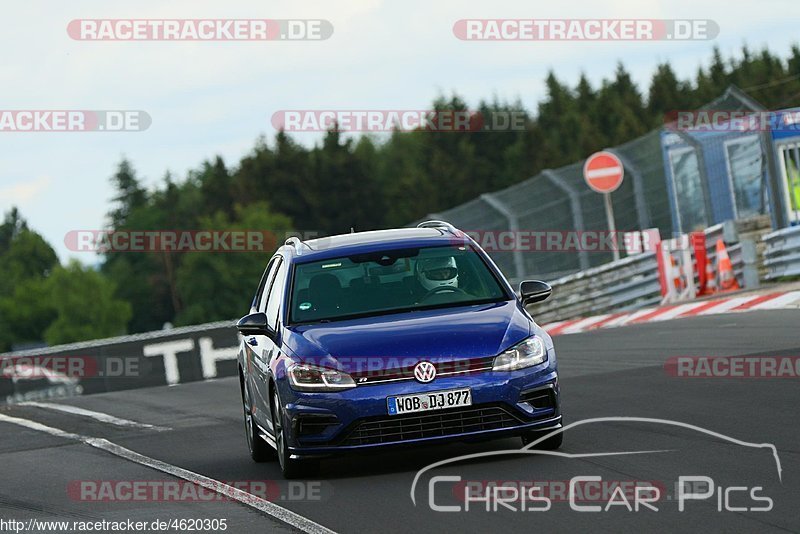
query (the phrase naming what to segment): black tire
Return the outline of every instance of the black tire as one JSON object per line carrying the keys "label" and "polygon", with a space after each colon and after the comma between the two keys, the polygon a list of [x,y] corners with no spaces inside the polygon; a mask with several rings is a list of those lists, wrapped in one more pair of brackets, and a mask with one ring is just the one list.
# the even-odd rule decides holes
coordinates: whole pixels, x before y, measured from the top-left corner
{"label": "black tire", "polygon": [[[533,449],[538,450],[557,450],[562,446],[563,440],[563,431],[548,438],[534,446]],[[550,433],[552,430],[547,431],[529,432],[522,435],[522,439],[523,447]]]}
{"label": "black tire", "polygon": [[320,461],[312,459],[291,459],[289,451],[284,427],[285,415],[276,389],[272,397],[272,416],[278,461],[283,475],[285,479],[305,478],[314,475],[318,470]]}
{"label": "black tire", "polygon": [[242,394],[245,434],[249,452],[253,461],[260,463],[274,459],[276,455],[275,450],[259,436],[258,428],[250,409],[250,397],[244,382],[242,380]]}

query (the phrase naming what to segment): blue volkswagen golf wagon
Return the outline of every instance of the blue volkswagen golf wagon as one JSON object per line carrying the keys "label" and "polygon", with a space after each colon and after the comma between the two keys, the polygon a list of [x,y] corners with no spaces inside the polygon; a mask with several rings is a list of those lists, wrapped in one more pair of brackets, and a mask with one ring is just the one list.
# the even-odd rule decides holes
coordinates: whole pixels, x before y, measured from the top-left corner
{"label": "blue volkswagen golf wagon", "polygon": [[[465,233],[442,221],[429,221],[412,228],[354,233],[305,241],[290,237],[277,251],[262,276],[248,314],[236,323],[241,336],[238,363],[247,442],[252,459],[260,463],[276,456],[285,478],[312,475],[321,457],[396,446],[519,436],[526,444],[562,426],[556,355],[550,336],[536,324],[524,306],[549,298],[551,286],[539,281],[522,281],[517,295],[488,255]],[[557,449],[563,437],[561,432],[537,444],[540,448]]]}

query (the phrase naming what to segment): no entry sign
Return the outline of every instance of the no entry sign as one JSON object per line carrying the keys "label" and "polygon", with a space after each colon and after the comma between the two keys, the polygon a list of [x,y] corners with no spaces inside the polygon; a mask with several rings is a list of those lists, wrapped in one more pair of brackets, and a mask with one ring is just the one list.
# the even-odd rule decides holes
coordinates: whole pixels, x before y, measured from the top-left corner
{"label": "no entry sign", "polygon": [[614,154],[604,151],[592,154],[586,161],[584,165],[583,172],[585,180],[591,189],[599,193],[610,193],[616,190],[621,184],[623,180],[624,170],[622,163]]}

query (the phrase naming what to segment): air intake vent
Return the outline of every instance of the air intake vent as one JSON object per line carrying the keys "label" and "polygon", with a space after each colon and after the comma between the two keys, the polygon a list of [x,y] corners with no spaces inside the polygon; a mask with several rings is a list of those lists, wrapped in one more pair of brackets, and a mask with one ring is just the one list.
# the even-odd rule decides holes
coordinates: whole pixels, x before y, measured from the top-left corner
{"label": "air intake vent", "polygon": [[549,387],[544,389],[540,389],[524,392],[520,396],[520,402],[525,402],[529,404],[534,408],[538,410],[545,409],[555,409],[555,394],[552,388]]}
{"label": "air intake vent", "polygon": [[293,420],[296,435],[306,437],[321,434],[330,427],[338,424],[338,419],[335,415],[315,414],[305,414],[296,416]]}

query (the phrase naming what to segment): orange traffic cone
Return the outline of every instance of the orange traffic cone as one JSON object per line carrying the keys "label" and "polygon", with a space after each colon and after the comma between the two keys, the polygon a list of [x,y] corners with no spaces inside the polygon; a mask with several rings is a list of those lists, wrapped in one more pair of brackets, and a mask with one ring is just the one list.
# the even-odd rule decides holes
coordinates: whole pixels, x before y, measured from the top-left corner
{"label": "orange traffic cone", "polygon": [[716,274],[715,273],[711,261],[706,261],[705,278],[706,282],[704,294],[712,294],[717,292]]}
{"label": "orange traffic cone", "polygon": [[718,239],[716,243],[717,269],[719,274],[720,286],[720,291],[728,291],[741,289],[733,271],[732,264],[722,239]]}

